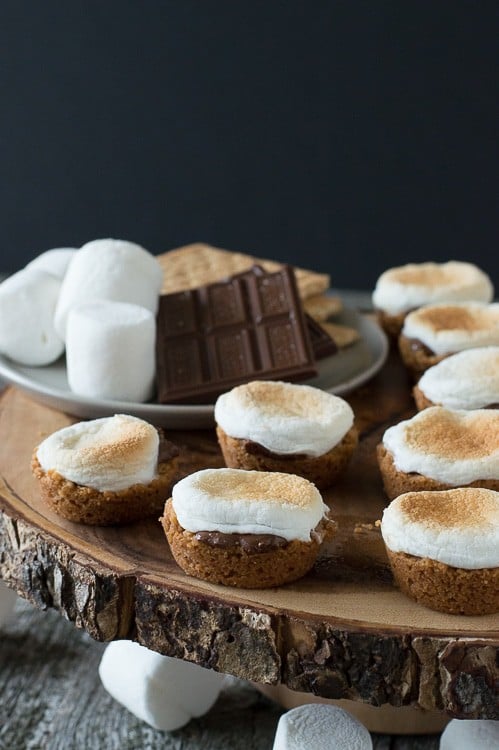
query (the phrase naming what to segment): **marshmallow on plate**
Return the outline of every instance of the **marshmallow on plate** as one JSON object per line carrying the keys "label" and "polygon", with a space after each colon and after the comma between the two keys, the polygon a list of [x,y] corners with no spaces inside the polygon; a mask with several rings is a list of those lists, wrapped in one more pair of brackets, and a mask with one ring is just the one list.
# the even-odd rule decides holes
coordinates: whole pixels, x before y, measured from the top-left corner
{"label": "marshmallow on plate", "polygon": [[0,626],[9,620],[14,610],[16,599],[17,601],[17,595],[15,591],[7,586],[1,579],[0,581]]}
{"label": "marshmallow on plate", "polygon": [[90,242],[77,251],[70,263],[64,278],[55,314],[55,327],[61,337],[65,339],[67,319],[70,309],[82,303],[99,299],[132,303],[146,308],[156,314],[163,276],[161,267],[155,257],[139,245],[121,240],[103,239]]}
{"label": "marshmallow on plate", "polygon": [[77,250],[76,248],[55,248],[44,252],[39,255],[27,264],[25,268],[44,270],[53,274],[62,280],[67,270],[69,264]]}
{"label": "marshmallow on plate", "polygon": [[98,300],[79,305],[69,311],[67,326],[66,347],[67,376],[70,389],[76,394],[96,399],[108,399],[135,402],[143,402],[152,397],[155,373],[155,318],[150,310],[135,304]]}
{"label": "marshmallow on plate", "polygon": [[499,748],[499,720],[462,720],[452,719],[443,731],[440,740],[439,750],[494,750],[494,748]]}
{"label": "marshmallow on plate", "polygon": [[426,371],[422,376],[414,390],[414,396],[419,409],[424,408],[429,405],[441,405],[450,409],[470,410],[484,408],[499,404],[499,346],[490,346],[465,350],[457,353],[443,360]]}
{"label": "marshmallow on plate", "polygon": [[16,362],[30,366],[43,366],[55,361],[64,352],[64,343],[54,328],[53,318],[61,285],[60,280],[52,274],[39,269],[24,269],[7,278],[0,285],[0,351]]}
{"label": "marshmallow on plate", "polygon": [[103,685],[110,695],[138,718],[156,729],[167,731],[172,731],[185,725],[192,719],[203,715],[211,708],[217,699],[225,680],[225,675],[206,669],[194,664],[158,654],[134,642],[125,640],[112,642],[106,647],[99,666],[99,675]]}
{"label": "marshmallow on plate", "polygon": [[393,315],[406,312],[425,305],[441,302],[464,302],[468,301],[489,302],[493,299],[493,287],[489,277],[474,264],[458,261],[450,261],[446,263],[429,262],[417,264],[413,263],[387,270],[379,277],[372,297],[374,307]]}
{"label": "marshmallow on plate", "polygon": [[324,704],[314,703],[299,706],[288,711],[280,717],[274,741],[273,750],[328,750],[333,747],[337,750],[372,750],[372,741],[368,730],[354,717],[340,707]]}

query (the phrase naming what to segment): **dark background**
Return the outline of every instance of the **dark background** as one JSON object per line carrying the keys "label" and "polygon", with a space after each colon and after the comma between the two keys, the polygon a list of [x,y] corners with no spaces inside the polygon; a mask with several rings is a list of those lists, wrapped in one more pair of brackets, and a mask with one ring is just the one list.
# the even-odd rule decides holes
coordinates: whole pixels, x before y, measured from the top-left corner
{"label": "dark background", "polygon": [[77,246],[91,239],[109,236],[136,241],[155,253],[197,240],[308,266],[331,273],[333,286],[371,288],[382,269],[410,261],[460,259],[473,260],[489,272],[499,287],[498,235],[499,112],[498,55],[499,7],[497,3],[309,2],[195,0],[45,3],[4,1],[0,6],[0,149],[1,270],[13,271],[47,248],[64,245]]}

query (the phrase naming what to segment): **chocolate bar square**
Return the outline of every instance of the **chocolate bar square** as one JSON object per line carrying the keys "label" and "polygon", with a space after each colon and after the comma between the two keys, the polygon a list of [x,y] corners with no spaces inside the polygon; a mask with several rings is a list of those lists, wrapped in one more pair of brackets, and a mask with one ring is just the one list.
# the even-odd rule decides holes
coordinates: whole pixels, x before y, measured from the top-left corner
{"label": "chocolate bar square", "polygon": [[254,379],[268,379],[301,380],[317,375],[310,338],[298,294],[293,269],[287,266],[274,273],[243,273],[229,279],[194,289],[161,296],[157,320],[157,398],[160,403],[212,403],[218,395],[241,383]]}

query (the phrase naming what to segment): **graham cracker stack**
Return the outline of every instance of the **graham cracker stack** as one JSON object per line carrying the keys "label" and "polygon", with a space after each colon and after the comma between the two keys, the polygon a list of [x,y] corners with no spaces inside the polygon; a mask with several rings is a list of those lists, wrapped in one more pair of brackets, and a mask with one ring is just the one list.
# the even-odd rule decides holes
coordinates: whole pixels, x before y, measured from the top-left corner
{"label": "graham cracker stack", "polygon": [[[250,255],[221,249],[202,243],[194,243],[164,253],[156,257],[164,270],[162,294],[171,293],[193,288],[212,283],[229,276],[243,272],[255,264],[260,265],[269,272],[277,271],[284,265],[275,261],[257,258]],[[330,278],[328,274],[324,274],[294,267],[300,298],[305,300],[325,292],[330,287]]]}

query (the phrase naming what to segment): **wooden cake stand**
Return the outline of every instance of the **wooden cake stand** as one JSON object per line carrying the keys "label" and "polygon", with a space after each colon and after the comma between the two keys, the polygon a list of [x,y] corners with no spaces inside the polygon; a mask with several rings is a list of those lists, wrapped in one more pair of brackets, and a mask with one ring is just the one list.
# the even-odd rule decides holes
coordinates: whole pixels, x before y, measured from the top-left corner
{"label": "wooden cake stand", "polygon": [[[373,731],[438,731],[449,717],[498,719],[498,672],[499,616],[466,617],[433,612],[407,598],[394,587],[376,520],[380,519],[386,502],[375,458],[375,447],[387,427],[414,413],[409,381],[397,358],[392,354],[376,378],[349,397],[362,439],[345,478],[324,496],[338,522],[338,533],[307,577],[284,587],[262,591],[220,587],[188,577],[175,565],[158,520],[111,528],[76,525],[59,518],[44,506],[29,467],[33,449],[45,436],[75,420],[62,413],[36,403],[14,388],[6,390],[0,402],[0,575],[24,597],[40,608],[55,608],[98,641],[131,638],[153,650],[258,683],[287,705],[309,699],[346,699],[359,708],[368,703],[363,719]],[[224,465],[213,431],[168,432],[168,437],[180,447],[183,472]],[[371,707],[384,705],[403,718],[396,726],[379,726]],[[420,718],[408,719],[408,711]]]}

